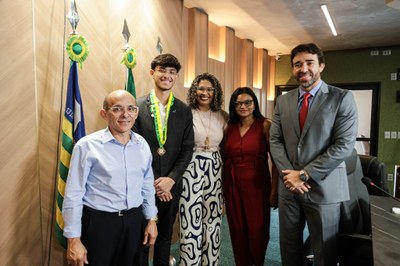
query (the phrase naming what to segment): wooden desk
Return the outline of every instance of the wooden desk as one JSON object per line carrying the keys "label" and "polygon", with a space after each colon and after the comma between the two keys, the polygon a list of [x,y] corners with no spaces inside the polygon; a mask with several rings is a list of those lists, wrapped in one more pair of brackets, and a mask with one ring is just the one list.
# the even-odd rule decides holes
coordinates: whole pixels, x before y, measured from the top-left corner
{"label": "wooden desk", "polygon": [[372,235],[374,264],[375,266],[379,265],[390,266],[400,265],[400,216],[396,215],[391,212],[391,207],[400,207],[400,203],[389,197],[379,196],[370,196],[371,210]]}

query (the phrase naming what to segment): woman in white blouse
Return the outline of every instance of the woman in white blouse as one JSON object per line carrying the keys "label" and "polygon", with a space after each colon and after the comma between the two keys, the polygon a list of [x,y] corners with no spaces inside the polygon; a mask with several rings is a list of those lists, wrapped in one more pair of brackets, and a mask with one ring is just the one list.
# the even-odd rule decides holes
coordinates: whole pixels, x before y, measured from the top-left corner
{"label": "woman in white blouse", "polygon": [[222,182],[222,162],[220,152],[220,144],[223,138],[223,130],[229,115],[221,109],[223,99],[221,86],[216,77],[208,73],[203,73],[194,79],[188,92],[187,102],[192,109],[195,138],[195,145],[192,159],[183,177],[183,191],[180,200],[179,212],[180,226],[180,265],[219,265],[221,237],[221,224],[223,205]]}

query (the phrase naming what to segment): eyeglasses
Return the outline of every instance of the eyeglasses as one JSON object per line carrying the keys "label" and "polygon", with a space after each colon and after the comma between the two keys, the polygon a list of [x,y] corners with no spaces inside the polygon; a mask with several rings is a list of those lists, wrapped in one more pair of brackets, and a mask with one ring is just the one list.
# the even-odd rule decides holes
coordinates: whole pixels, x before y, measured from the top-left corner
{"label": "eyeglasses", "polygon": [[196,90],[201,92],[203,93],[207,92],[208,93],[214,93],[215,91],[215,89],[211,87],[197,87]]}
{"label": "eyeglasses", "polygon": [[238,101],[234,103],[236,108],[240,108],[243,104],[245,107],[249,107],[253,104],[253,100],[248,100],[244,101]]}
{"label": "eyeglasses", "polygon": [[158,72],[158,74],[164,76],[168,74],[170,76],[176,76],[178,73],[176,69],[174,68],[162,68],[160,67],[156,69],[156,72]]}
{"label": "eyeglasses", "polygon": [[111,110],[112,113],[117,114],[121,114],[125,109],[126,111],[127,112],[131,114],[135,114],[138,113],[139,109],[139,107],[138,106],[130,105],[126,106],[126,108],[122,106],[118,105],[116,105],[108,108],[105,110]]}

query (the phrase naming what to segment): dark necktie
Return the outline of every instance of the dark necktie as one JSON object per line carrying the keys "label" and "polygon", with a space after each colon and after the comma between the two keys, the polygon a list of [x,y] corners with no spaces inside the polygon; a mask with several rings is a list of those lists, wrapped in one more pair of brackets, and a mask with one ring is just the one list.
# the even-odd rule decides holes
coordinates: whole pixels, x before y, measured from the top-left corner
{"label": "dark necktie", "polygon": [[309,106],[309,98],[311,95],[310,93],[306,93],[303,95],[303,99],[299,114],[299,118],[300,126],[301,131],[302,131],[304,124],[306,120],[307,115]]}

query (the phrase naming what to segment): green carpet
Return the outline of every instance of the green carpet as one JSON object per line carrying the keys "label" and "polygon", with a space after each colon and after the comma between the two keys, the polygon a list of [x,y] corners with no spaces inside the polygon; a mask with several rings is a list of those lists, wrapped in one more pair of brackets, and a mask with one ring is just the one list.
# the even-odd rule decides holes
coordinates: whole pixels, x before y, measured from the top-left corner
{"label": "green carpet", "polygon": [[[268,246],[264,265],[273,266],[277,266],[281,265],[280,253],[279,246],[279,225],[278,210],[271,210],[270,240]],[[229,232],[228,224],[225,215],[222,222],[222,240],[221,251],[220,266],[231,266],[235,265]],[[175,243],[175,244],[171,246],[171,254],[176,260],[179,264],[179,243]]]}

